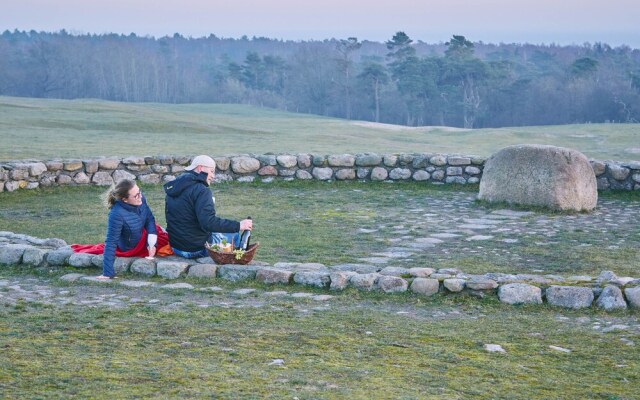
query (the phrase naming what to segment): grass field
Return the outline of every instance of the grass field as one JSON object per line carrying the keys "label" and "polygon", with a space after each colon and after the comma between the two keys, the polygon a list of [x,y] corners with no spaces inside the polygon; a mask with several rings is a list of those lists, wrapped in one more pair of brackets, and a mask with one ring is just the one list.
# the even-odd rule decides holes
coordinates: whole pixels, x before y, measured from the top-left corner
{"label": "grass field", "polygon": [[[305,182],[274,182],[269,184],[259,183],[222,183],[213,185],[218,213],[222,217],[240,219],[250,214],[256,223],[253,238],[261,242],[261,248],[256,259],[268,262],[319,262],[328,265],[359,262],[372,255],[401,250],[414,252],[409,258],[395,258],[389,266],[445,268],[458,268],[467,273],[503,272],[508,273],[530,273],[534,270],[565,275],[586,274],[596,276],[603,270],[612,270],[621,276],[639,276],[638,267],[640,260],[640,192],[601,194],[599,209],[592,214],[572,214],[536,212],[518,220],[517,225],[505,219],[493,228],[510,228],[504,233],[484,229],[480,232],[470,232],[460,226],[491,215],[494,207],[473,201],[478,186],[440,186],[417,183]],[[70,243],[96,243],[104,241],[107,210],[101,205],[100,194],[106,189],[97,187],[67,187],[3,193],[0,205],[0,229],[28,234],[38,237],[59,237]],[[159,223],[164,226],[164,195],[161,186],[142,186],[143,191]],[[410,247],[439,233],[455,233],[459,238],[444,240],[434,247]],[[474,242],[465,239],[478,233],[495,236],[492,240]]]}
{"label": "grass field", "polygon": [[576,149],[593,159],[625,161],[640,159],[640,124],[599,124],[466,130],[443,127],[422,127],[414,128],[290,113],[241,105],[120,103],[95,100],[61,100],[0,97],[0,160],[74,158],[105,156],[156,155],[162,154],[185,155],[204,153],[216,156],[249,153],[309,153],[330,154],[372,152],[387,153],[414,152],[488,156],[508,145],[528,143],[556,145]]}
{"label": "grass field", "polygon": [[[129,398],[324,399],[637,399],[640,370],[638,311],[564,310],[545,305],[520,307],[500,304],[494,295],[481,298],[442,293],[428,298],[409,293],[389,295],[348,289],[323,305],[307,299],[249,296],[243,299],[227,294],[237,288],[253,287],[262,292],[273,290],[328,292],[299,286],[266,286],[253,282],[200,282],[221,287],[222,292],[177,291],[62,282],[56,278],[75,269],[23,269],[1,266],[0,281],[0,399]],[[230,105],[169,105],[0,98],[0,160],[199,153],[218,155],[251,152],[433,152],[487,155],[510,143],[542,143],[573,147],[597,159],[639,159],[638,125],[591,125],[462,131],[443,128],[405,128],[354,122]],[[399,245],[490,215],[495,207],[472,201],[478,186],[437,186],[418,183],[300,182],[214,184],[219,216],[238,219],[250,214],[255,220],[254,238],[262,243],[257,259],[271,263],[282,261],[335,263],[352,262]],[[405,266],[456,267],[468,273],[525,272],[596,275],[603,269],[637,277],[640,260],[640,192],[600,194],[599,207],[593,214],[534,213],[503,224],[518,233],[517,242],[453,240],[421,251]],[[42,237],[59,237],[70,243],[94,243],[104,241],[107,212],[99,202],[103,188],[90,186],[24,190],[0,194],[0,229]],[[80,294],[142,299],[123,308],[95,307],[72,302],[61,307],[22,300],[7,303],[8,292],[21,284],[71,298]],[[164,226],[164,196],[160,186],[141,186],[159,223]],[[507,353],[486,353],[483,344],[500,344]],[[151,306],[149,299],[162,299],[166,307]],[[601,329],[621,325],[631,327],[621,331]],[[571,350],[567,353],[551,349],[550,345]]]}
{"label": "grass field", "polygon": [[[162,310],[144,304],[132,305],[124,309],[92,308],[70,305],[63,308],[26,304],[0,308],[2,355],[0,359],[0,397],[7,399],[43,398],[50,399],[89,398],[93,399],[176,398],[258,399],[637,399],[637,382],[640,378],[640,352],[624,343],[640,341],[638,333],[594,331],[593,327],[633,322],[633,316],[585,310],[579,312],[541,307],[516,307],[498,303],[495,298],[473,299],[457,296],[418,297],[410,294],[389,296],[347,290],[322,307],[310,300],[272,300],[260,307],[261,298],[240,300],[206,293],[172,293],[167,301],[221,303],[205,309],[193,306]],[[141,289],[134,292],[113,287],[112,294],[151,299],[159,297],[158,289]],[[507,353],[489,353],[483,349],[484,344],[500,344]],[[74,292],[87,289],[73,284],[54,289]],[[550,346],[566,348],[570,353],[555,351]],[[108,288],[94,289],[96,293],[108,293]],[[281,365],[273,365],[274,360],[282,360]]]}

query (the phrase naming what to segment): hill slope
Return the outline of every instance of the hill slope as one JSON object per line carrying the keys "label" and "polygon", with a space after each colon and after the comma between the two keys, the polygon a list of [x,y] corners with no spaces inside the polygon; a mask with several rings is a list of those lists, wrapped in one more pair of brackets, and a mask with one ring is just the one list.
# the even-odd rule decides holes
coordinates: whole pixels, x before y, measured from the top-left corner
{"label": "hill slope", "polygon": [[409,127],[321,117],[239,105],[213,104],[189,104],[177,105],[142,103],[121,103],[96,100],[64,100],[0,97],[0,160],[68,158],[165,154],[188,155],[203,153],[214,155],[250,153],[297,153],[302,152],[326,154],[372,152],[385,153],[409,152],[459,154],[487,156],[508,145],[526,143],[549,144],[577,149],[591,158],[625,161],[640,159],[640,124],[598,124],[466,130],[444,127]]}

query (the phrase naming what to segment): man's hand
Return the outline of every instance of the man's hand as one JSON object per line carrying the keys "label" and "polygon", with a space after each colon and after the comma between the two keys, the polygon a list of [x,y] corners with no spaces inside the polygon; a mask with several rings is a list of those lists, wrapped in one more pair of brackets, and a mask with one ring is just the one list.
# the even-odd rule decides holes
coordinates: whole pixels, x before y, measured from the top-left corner
{"label": "man's hand", "polygon": [[253,222],[251,219],[245,219],[240,221],[240,229],[241,231],[246,230],[252,230]]}
{"label": "man's hand", "polygon": [[149,257],[154,257],[156,253],[156,247],[154,246],[150,246],[152,247],[148,247]]}

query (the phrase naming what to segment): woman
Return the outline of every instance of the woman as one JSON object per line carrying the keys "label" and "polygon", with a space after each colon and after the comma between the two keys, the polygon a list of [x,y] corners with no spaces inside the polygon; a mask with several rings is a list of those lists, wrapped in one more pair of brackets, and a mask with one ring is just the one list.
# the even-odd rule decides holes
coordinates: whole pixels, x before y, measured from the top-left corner
{"label": "woman", "polygon": [[103,262],[103,273],[96,279],[110,279],[115,277],[114,264],[117,249],[126,252],[144,246],[144,237],[146,232],[146,240],[148,255],[152,257],[155,255],[158,236],[155,219],[146,201],[139,188],[134,181],[126,179],[120,181],[105,194],[105,204],[110,210],[108,219]]}
{"label": "woman", "polygon": [[106,206],[109,210],[106,238],[104,245],[72,245],[75,252],[79,252],[95,254],[104,254],[103,261],[103,273],[96,279],[103,280],[115,278],[114,262],[116,257],[142,257],[149,256],[153,257],[156,253],[156,246],[160,248],[168,243],[167,234],[155,223],[155,219],[146,201],[139,188],[133,180],[124,179],[113,186],[103,196]]}

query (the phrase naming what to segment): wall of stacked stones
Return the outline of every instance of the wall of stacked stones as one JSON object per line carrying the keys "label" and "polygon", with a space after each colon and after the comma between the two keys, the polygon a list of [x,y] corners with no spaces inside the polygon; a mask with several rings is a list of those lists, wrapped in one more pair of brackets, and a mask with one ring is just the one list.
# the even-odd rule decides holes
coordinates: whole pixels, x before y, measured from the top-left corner
{"label": "wall of stacked stones", "polygon": [[[409,154],[387,154],[363,153],[359,154],[319,155],[309,154],[282,154],[244,155],[213,157],[217,164],[217,181],[235,181],[248,182],[256,180],[268,182],[275,179],[292,180],[318,180],[405,181],[409,180],[427,182],[435,184],[478,184],[482,176],[485,159],[477,156],[451,155],[419,153]],[[59,159],[44,161],[33,160],[0,162],[0,192],[43,187],[71,185],[94,185],[107,186],[123,178],[135,179],[146,184],[157,184],[172,180],[185,169],[192,157],[162,155],[145,157],[107,158],[65,160]],[[640,160],[627,163],[591,160],[591,164],[597,178],[598,190],[640,190]]]}
{"label": "wall of stacked stones", "polygon": [[[603,271],[598,277],[498,273],[468,274],[455,268],[436,269],[425,267],[388,267],[364,264],[347,264],[327,265],[316,263],[297,263],[279,262],[272,265],[261,262],[253,262],[248,265],[215,265],[209,257],[192,260],[174,256],[153,259],[117,257],[114,267],[119,274],[128,273],[120,282],[131,286],[154,285],[148,281],[133,280],[135,276],[142,277],[158,276],[166,280],[189,279],[217,279],[234,282],[249,280],[254,280],[266,285],[277,284],[283,285],[294,284],[337,291],[349,288],[366,291],[380,291],[386,293],[400,293],[408,291],[420,296],[445,295],[455,293],[466,294],[478,297],[496,295],[501,302],[509,304],[548,304],[554,306],[575,309],[595,307],[609,311],[631,308],[640,309],[640,279],[636,277],[619,277],[611,271]],[[0,230],[0,272],[3,266],[14,265],[23,268],[54,268],[68,265],[77,268],[77,273],[66,274],[63,278],[70,281],[82,280],[95,280],[96,271],[102,266],[103,256],[74,252],[63,240],[54,238],[42,239]],[[186,281],[170,287],[192,287]]]}

